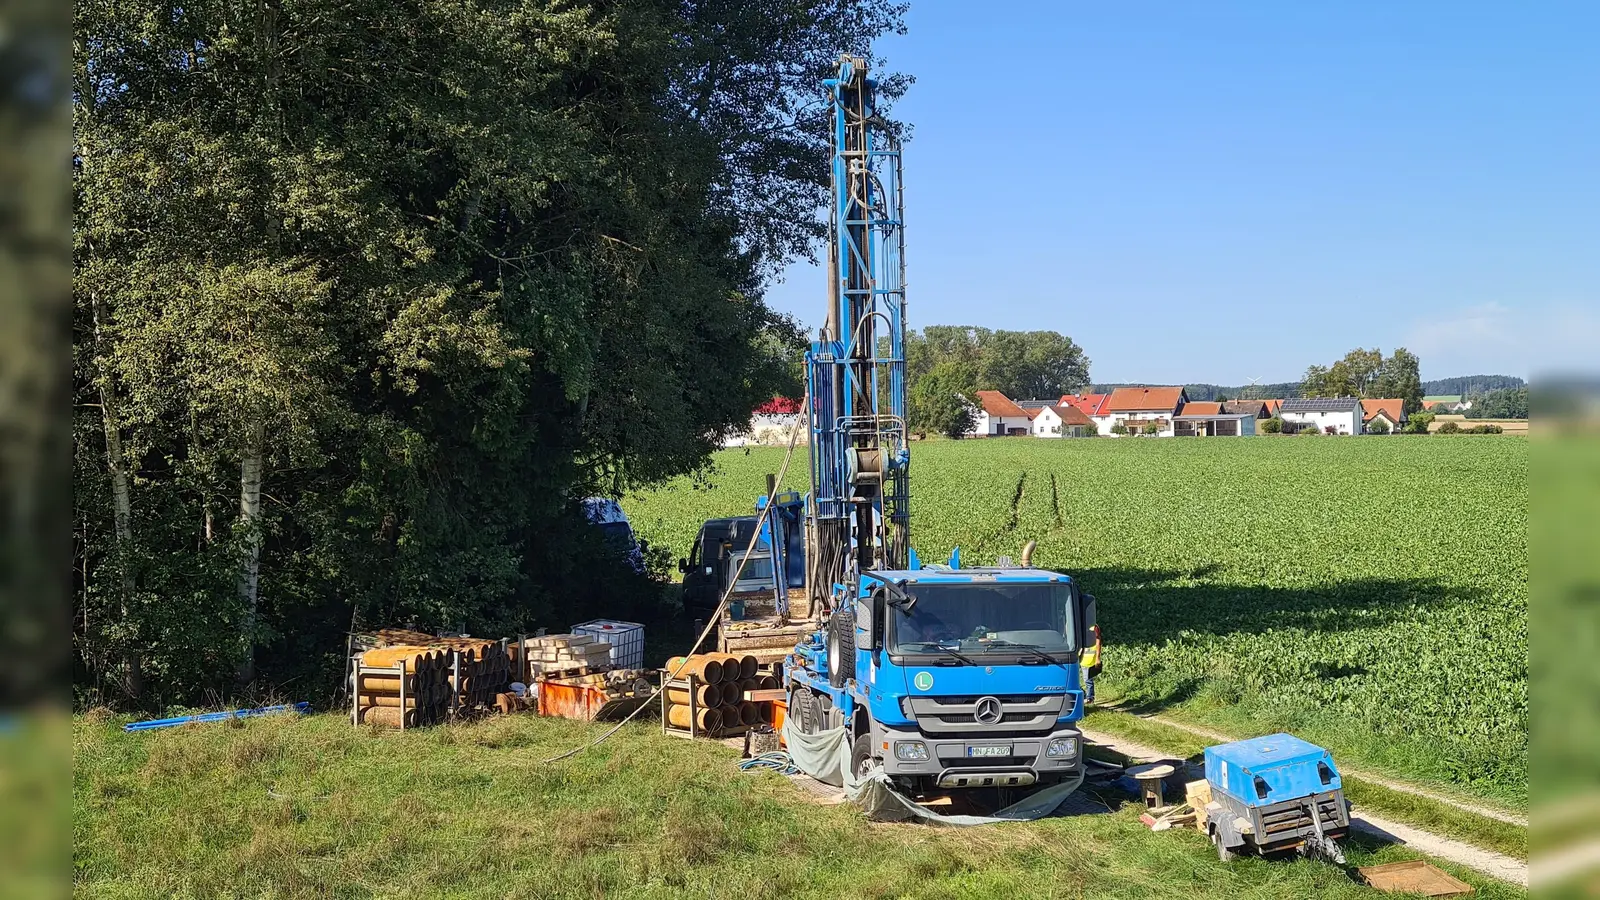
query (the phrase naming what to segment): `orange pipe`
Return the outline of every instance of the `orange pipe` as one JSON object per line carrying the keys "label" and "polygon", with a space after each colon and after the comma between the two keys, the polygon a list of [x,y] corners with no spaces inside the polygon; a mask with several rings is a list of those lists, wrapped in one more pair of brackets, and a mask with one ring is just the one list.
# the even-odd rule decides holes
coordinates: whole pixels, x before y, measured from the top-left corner
{"label": "orange pipe", "polygon": [[[703,730],[710,731],[718,730],[722,726],[724,717],[721,710],[715,708],[699,709],[698,720],[698,727]],[[673,726],[686,729],[690,727],[690,709],[686,706],[668,706],[668,722]]]}
{"label": "orange pipe", "polygon": [[717,684],[724,680],[724,666],[721,660],[710,654],[702,654],[689,657],[674,657],[667,662],[666,671],[669,676],[676,674],[680,679],[692,674],[708,685]]}
{"label": "orange pipe", "polygon": [[[695,697],[698,707],[714,707],[721,706],[725,685],[698,685],[695,691]],[[666,693],[666,698],[669,702],[686,706],[690,701],[690,691],[679,688],[670,688]]]}

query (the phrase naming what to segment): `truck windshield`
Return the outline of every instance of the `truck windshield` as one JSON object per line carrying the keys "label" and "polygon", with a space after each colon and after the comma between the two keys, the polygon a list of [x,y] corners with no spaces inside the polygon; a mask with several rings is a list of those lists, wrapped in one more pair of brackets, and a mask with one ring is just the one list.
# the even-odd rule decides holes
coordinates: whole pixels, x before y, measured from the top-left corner
{"label": "truck windshield", "polygon": [[742,572],[739,568],[740,555],[736,554],[729,559],[728,578],[732,579],[737,572],[740,589],[763,589],[771,587],[773,579],[773,570],[771,557],[767,555],[749,556],[745,561]]}
{"label": "truck windshield", "polygon": [[630,551],[634,545],[634,537],[629,524],[625,522],[608,522],[597,525],[611,549],[622,552]]}
{"label": "truck windshield", "polygon": [[1076,648],[1071,587],[1064,583],[1022,584],[937,584],[912,585],[906,590],[917,599],[911,610],[891,606],[890,653],[937,653],[941,648],[967,654],[1021,647],[1059,653]]}

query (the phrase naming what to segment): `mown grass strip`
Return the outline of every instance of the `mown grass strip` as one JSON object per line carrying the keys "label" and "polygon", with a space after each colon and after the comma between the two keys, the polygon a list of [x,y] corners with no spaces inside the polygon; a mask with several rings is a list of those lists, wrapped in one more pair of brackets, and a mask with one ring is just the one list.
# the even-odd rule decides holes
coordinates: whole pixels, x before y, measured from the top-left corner
{"label": "mown grass strip", "polygon": [[[1204,836],[1192,831],[1152,832],[1138,822],[1139,804],[1108,796],[1111,810],[967,830],[868,822],[855,808],[820,806],[780,775],[737,773],[735,752],[716,744],[669,739],[648,725],[630,726],[599,747],[558,766],[542,766],[538,760],[593,738],[598,727],[526,716],[393,734],[354,728],[337,714],[124,735],[114,722],[80,717],[74,728],[73,855],[75,896],[87,898],[536,896],[556,900],[702,897],[813,898],[1131,897],[1188,900],[1302,897],[1380,899],[1340,868],[1309,860],[1219,862]],[[1411,849],[1355,837],[1347,850],[1354,866],[1416,858]],[[1526,890],[1465,874],[1483,900],[1525,898]]]}

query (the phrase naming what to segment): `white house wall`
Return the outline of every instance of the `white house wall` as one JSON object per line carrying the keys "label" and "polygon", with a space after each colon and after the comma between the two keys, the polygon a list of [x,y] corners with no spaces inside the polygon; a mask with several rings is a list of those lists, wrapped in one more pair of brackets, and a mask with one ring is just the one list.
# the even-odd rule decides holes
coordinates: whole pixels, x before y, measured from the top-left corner
{"label": "white house wall", "polygon": [[1000,428],[999,436],[1004,436],[1011,428],[1020,428],[1027,432],[1032,433],[1031,422],[1027,417],[992,417],[985,411],[980,411],[975,418],[974,430],[968,433],[975,436],[997,436],[995,429],[997,424]]}
{"label": "white house wall", "polygon": [[1175,436],[1174,413],[1166,411],[1136,411],[1134,412],[1118,412],[1093,418],[1102,435],[1116,436],[1111,429],[1115,424],[1123,424],[1131,432],[1139,432],[1148,421],[1166,419],[1165,425],[1156,436],[1163,437],[1171,437]]}
{"label": "white house wall", "polygon": [[1284,421],[1303,425],[1312,424],[1321,432],[1326,432],[1327,427],[1332,426],[1341,434],[1360,434],[1360,413],[1353,409],[1346,411],[1322,412],[1295,412],[1285,411],[1280,414]]}

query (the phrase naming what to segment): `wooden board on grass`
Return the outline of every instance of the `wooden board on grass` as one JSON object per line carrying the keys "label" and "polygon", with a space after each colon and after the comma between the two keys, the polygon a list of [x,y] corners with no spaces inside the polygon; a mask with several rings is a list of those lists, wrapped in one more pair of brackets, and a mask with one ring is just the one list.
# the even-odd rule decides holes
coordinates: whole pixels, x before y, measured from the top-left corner
{"label": "wooden board on grass", "polygon": [[1413,860],[1359,868],[1358,872],[1366,883],[1380,891],[1413,893],[1431,897],[1450,897],[1472,893],[1474,889],[1469,885],[1428,863],[1420,860]]}

